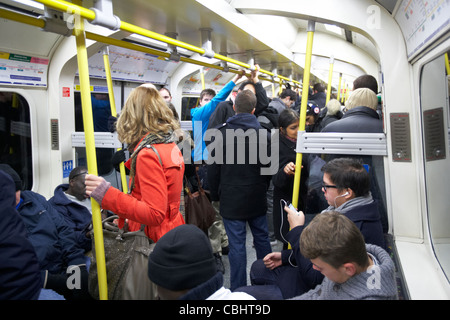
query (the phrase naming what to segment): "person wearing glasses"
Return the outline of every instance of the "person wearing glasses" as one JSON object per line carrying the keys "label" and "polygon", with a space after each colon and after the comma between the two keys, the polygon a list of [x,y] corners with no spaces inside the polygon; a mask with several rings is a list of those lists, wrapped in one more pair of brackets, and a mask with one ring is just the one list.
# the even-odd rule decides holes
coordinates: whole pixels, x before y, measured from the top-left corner
{"label": "person wearing glasses", "polygon": [[87,168],[83,166],[79,166],[72,170],[69,175],[69,184],[60,184],[55,188],[53,197],[50,198],[48,202],[63,216],[69,226],[71,226],[74,231],[78,244],[87,252],[91,250],[92,246],[92,241],[88,235],[88,228],[92,221],[92,217],[91,202],[90,198],[86,196],[85,183],[84,184],[85,176],[88,172]]}
{"label": "person wearing glasses", "polygon": [[[336,158],[322,166],[323,178],[322,190],[329,205],[323,212],[336,211],[344,215],[352,221],[361,232],[366,243],[385,248],[384,237],[377,202],[372,197],[370,191],[370,178],[364,166],[357,159],[347,158]],[[279,252],[273,252],[267,255],[264,259],[255,261],[252,266],[250,273],[251,284],[259,286],[255,288],[249,287],[237,289],[248,293],[256,298],[263,297],[267,299],[288,299],[302,294],[314,288],[321,283],[324,277],[321,273],[314,269],[310,261],[301,255],[299,240],[305,224],[303,212],[298,212],[285,207],[287,212],[290,230],[285,236],[293,248]]]}

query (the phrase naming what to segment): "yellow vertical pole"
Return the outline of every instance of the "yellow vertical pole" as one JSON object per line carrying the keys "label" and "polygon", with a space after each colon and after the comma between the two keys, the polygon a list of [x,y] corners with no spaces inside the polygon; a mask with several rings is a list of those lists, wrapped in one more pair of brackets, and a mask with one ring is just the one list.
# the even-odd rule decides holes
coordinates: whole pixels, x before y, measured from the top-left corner
{"label": "yellow vertical pole", "polygon": [[[313,41],[315,29],[315,21],[308,21],[307,38],[307,44],[305,62],[304,72],[303,79],[303,88],[300,112],[299,129],[298,128],[299,134],[305,131],[306,116],[308,96],[309,92],[310,73],[312,52]],[[298,197],[299,193],[301,172],[302,158],[302,153],[298,152],[296,154],[296,161],[293,192],[292,201],[293,206],[296,208],[298,207]]]}
{"label": "yellow vertical pole", "polygon": [[340,73],[339,77],[338,92],[337,96],[337,100],[340,101],[341,91],[342,74],[343,73]]}
{"label": "yellow vertical pole", "polygon": [[445,63],[446,67],[447,75],[450,75],[450,66],[449,59],[447,51],[445,54]]}
{"label": "yellow vertical pole", "polygon": [[[86,47],[86,39],[84,29],[84,19],[79,16],[76,17],[75,33],[77,52],[77,57],[79,72],[80,89],[81,97],[83,121],[85,136],[88,173],[98,175],[96,157],[93,119],[88,63],[88,57]],[[104,245],[102,225],[100,207],[98,203],[91,197],[92,213],[92,217],[95,241],[95,247],[97,266],[99,294],[101,300],[107,300],[107,283]],[[74,1],[79,2],[81,6],[81,0]]]}
{"label": "yellow vertical pole", "polygon": [[[115,100],[113,89],[112,79],[111,75],[109,55],[109,47],[107,46],[103,48],[103,55],[105,70],[110,102],[111,114],[112,116],[117,117],[117,113],[116,109]],[[128,189],[126,177],[125,167],[123,162],[120,162],[120,171],[122,187],[124,193],[128,193]],[[118,148],[117,151],[123,150],[122,148]]]}
{"label": "yellow vertical pole", "polygon": [[334,58],[332,55],[330,58],[330,65],[328,81],[327,90],[326,101],[326,105],[329,101],[331,96],[331,87],[333,71],[334,63]]}
{"label": "yellow vertical pole", "polygon": [[204,72],[204,68],[201,68],[200,72],[201,76],[202,91],[203,90],[205,89],[205,81]]}

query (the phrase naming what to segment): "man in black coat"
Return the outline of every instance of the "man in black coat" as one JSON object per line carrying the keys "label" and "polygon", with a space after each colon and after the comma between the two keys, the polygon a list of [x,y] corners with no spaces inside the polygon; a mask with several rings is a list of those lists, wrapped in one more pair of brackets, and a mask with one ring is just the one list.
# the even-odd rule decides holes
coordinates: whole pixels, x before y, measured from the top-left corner
{"label": "man in black coat", "polygon": [[[321,132],[359,133],[383,133],[383,123],[377,112],[378,103],[378,99],[375,93],[370,88],[358,88],[352,92],[345,105],[347,110],[341,119],[333,122],[325,126]],[[384,176],[384,170],[381,157],[367,155],[363,156],[354,156],[354,158],[359,158],[366,166],[371,178],[371,188],[372,196],[379,201],[379,208],[383,226],[383,230],[387,233],[388,226],[386,209],[382,197],[381,184],[377,179]],[[325,159],[328,161],[338,157],[348,157],[348,155],[327,155]]]}
{"label": "man in black coat", "polygon": [[246,250],[245,246],[246,228],[248,222],[253,235],[257,257],[262,258],[267,254],[271,252],[266,215],[267,205],[266,196],[270,175],[261,175],[264,164],[261,160],[261,153],[267,156],[270,143],[268,131],[263,129],[253,114],[256,106],[256,97],[250,90],[244,90],[236,96],[234,108],[237,114],[228,119],[226,123],[219,127],[219,132],[216,139],[207,147],[210,155],[209,161],[216,161],[211,163],[208,173],[210,184],[211,200],[220,200],[220,213],[223,219],[229,242],[229,255],[231,275],[231,290],[246,284]]}
{"label": "man in black coat", "polygon": [[0,300],[33,300],[38,299],[43,284],[41,280],[39,263],[33,246],[27,238],[27,232],[24,224],[15,208],[16,200],[16,189],[20,189],[19,180],[13,182],[12,177],[4,171],[3,164],[0,168],[0,197],[1,215],[0,224],[1,228],[0,239]]}

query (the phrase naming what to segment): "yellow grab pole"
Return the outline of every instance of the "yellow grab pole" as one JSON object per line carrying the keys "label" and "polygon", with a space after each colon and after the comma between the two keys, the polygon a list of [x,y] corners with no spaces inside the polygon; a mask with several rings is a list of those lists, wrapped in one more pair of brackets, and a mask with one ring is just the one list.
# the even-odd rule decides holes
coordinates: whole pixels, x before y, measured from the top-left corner
{"label": "yellow grab pole", "polygon": [[449,59],[447,51],[445,54],[445,63],[446,67],[447,75],[450,75],[450,66]]}
{"label": "yellow grab pole", "polygon": [[[300,115],[298,134],[305,131],[306,116],[310,76],[311,61],[312,53],[313,40],[315,28],[315,21],[308,21],[307,38],[307,44],[305,62],[304,72],[303,79],[303,89],[301,102]],[[293,194],[292,199],[292,203],[295,208],[298,208],[298,199],[300,188],[300,183],[302,160],[302,153],[297,152],[296,157],[296,162],[294,180]]]}
{"label": "yellow grab pole", "polygon": [[[79,72],[80,89],[81,97],[83,121],[85,136],[88,173],[98,175],[97,167],[95,145],[93,119],[88,64],[88,57],[86,47],[86,40],[84,32],[84,19],[76,17],[77,22],[75,28],[75,33],[77,52],[77,57]],[[100,207],[98,203],[91,197],[92,217],[95,241],[95,248],[97,264],[98,281],[99,289],[99,295],[101,300],[108,300],[106,270],[104,246],[102,225]]]}
{"label": "yellow grab pole", "polygon": [[205,83],[204,70],[202,67],[200,71],[201,78],[202,90],[206,89],[205,88]]}
{"label": "yellow grab pole", "polygon": [[330,58],[330,65],[328,81],[327,90],[326,101],[326,105],[329,101],[331,96],[331,85],[333,72],[334,62],[334,58],[332,55]]}
{"label": "yellow grab pole", "polygon": [[337,100],[340,101],[341,91],[342,74],[343,73],[340,73],[339,77],[338,92],[337,96]]}
{"label": "yellow grab pole", "polygon": [[[110,103],[111,113],[112,116],[117,117],[117,114],[114,95],[113,88],[111,73],[109,55],[109,47],[103,47],[103,55],[105,70],[106,77]],[[122,187],[124,193],[128,193],[128,189],[126,177],[125,167],[122,161],[119,166],[120,170],[121,179]],[[117,151],[123,150],[122,148],[118,148]]]}

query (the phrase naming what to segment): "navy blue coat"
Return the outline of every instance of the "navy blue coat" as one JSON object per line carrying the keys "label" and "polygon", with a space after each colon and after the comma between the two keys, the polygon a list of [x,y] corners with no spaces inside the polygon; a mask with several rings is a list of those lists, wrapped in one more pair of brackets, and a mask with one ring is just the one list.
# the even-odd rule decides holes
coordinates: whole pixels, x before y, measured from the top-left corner
{"label": "navy blue coat", "polygon": [[25,226],[15,208],[15,184],[9,175],[0,170],[0,206],[1,210],[0,229],[0,300],[28,300],[37,299],[43,284],[40,277],[39,264],[33,247],[30,242],[26,237],[26,233]]}
{"label": "navy blue coat", "polygon": [[84,206],[72,201],[65,196],[64,192],[68,189],[69,185],[67,184],[61,184],[55,188],[54,195],[48,202],[65,218],[67,224],[74,230],[76,241],[84,250],[86,252],[90,251],[92,247],[92,240],[86,237],[86,232],[88,227],[92,221],[92,216],[89,210]]}
{"label": "navy blue coat", "polygon": [[[222,132],[223,152],[223,164],[214,163],[208,166],[208,178],[212,200],[220,199],[220,213],[224,218],[242,220],[251,219],[266,214],[267,208],[266,192],[270,181],[271,175],[261,175],[261,169],[266,164],[262,164],[259,157],[259,149],[264,146],[260,143],[258,131],[260,129],[264,130],[267,135],[267,148],[270,149],[270,133],[261,127],[254,115],[246,113],[240,113],[228,119],[226,123],[218,129]],[[254,129],[254,131],[243,139],[244,142],[238,147],[236,141],[228,141],[226,130],[235,131],[242,128],[242,132],[249,133],[248,129]],[[232,160],[227,158],[227,151],[234,150],[234,157]],[[211,158],[216,155],[217,150],[210,149]],[[256,162],[252,164],[251,157],[256,156]],[[214,145],[211,143],[208,148]],[[242,148],[243,152],[238,148]]]}
{"label": "navy blue coat", "polygon": [[337,132],[360,133],[383,133],[383,123],[379,117],[378,113],[374,110],[370,108],[363,106],[359,106],[354,108],[347,111],[340,120],[330,123],[324,127],[321,132]]}
{"label": "navy blue coat", "polygon": [[81,265],[86,263],[83,250],[76,242],[72,228],[66,223],[64,219],[47,201],[42,195],[31,191],[21,191],[21,202],[18,209],[20,215],[26,227],[28,238],[34,247],[39,261],[42,278],[45,270],[53,274],[65,274],[69,265]]}

